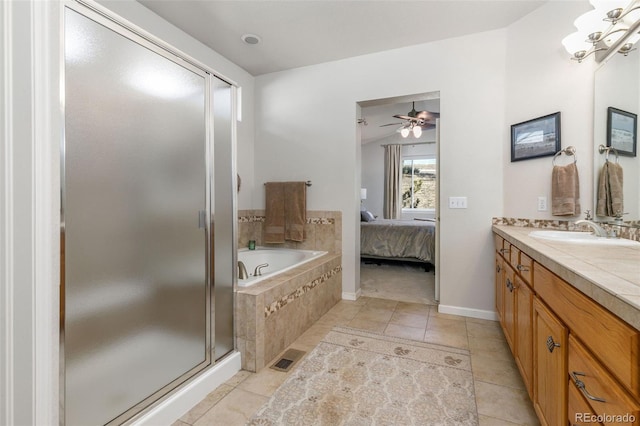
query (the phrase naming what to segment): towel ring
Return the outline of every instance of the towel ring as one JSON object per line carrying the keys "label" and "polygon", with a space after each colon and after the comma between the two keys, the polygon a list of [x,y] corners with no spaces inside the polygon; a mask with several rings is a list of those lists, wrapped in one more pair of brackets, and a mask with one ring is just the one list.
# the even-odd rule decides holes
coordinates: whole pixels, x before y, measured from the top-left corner
{"label": "towel ring", "polygon": [[568,146],[568,147],[564,149],[557,152],[554,156],[552,160],[552,163],[555,167],[555,159],[563,153],[568,156],[573,156],[574,158],[574,164],[577,163],[577,158],[576,151],[575,147],[571,146]]}
{"label": "towel ring", "polygon": [[608,162],[609,160],[609,152],[614,151],[616,159],[616,163],[619,163],[619,156],[618,152],[615,148],[611,147],[607,147],[601,144],[600,144],[598,148],[599,153],[602,154],[606,152],[606,154],[605,161]]}

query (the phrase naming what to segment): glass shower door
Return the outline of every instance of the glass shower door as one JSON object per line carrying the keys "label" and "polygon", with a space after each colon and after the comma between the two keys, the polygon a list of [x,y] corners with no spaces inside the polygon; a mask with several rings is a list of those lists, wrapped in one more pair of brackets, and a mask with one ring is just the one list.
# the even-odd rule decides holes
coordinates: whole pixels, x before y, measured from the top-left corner
{"label": "glass shower door", "polygon": [[188,377],[211,364],[211,329],[209,265],[209,223],[210,207],[208,129],[209,82],[205,72],[182,62],[178,63],[156,46],[120,29],[99,15],[88,17],[67,7],[65,11],[65,141],[63,149],[63,265],[62,318],[64,383],[62,388],[64,420],[67,425],[121,423]]}

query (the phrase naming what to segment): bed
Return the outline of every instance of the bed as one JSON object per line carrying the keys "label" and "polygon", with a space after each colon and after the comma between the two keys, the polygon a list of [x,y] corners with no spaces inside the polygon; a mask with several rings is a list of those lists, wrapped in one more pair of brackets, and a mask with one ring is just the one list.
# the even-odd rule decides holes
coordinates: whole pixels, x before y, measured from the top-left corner
{"label": "bed", "polygon": [[374,221],[361,221],[361,236],[360,253],[362,259],[386,259],[419,262],[435,265],[435,220],[409,220],[375,219]]}

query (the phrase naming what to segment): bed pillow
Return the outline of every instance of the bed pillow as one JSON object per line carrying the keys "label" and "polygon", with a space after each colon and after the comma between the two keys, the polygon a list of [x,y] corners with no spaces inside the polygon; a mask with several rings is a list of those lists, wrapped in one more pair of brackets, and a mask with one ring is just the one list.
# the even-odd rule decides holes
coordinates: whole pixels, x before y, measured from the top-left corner
{"label": "bed pillow", "polygon": [[369,211],[364,210],[362,211],[361,212],[361,221],[368,222],[375,221],[375,216]]}

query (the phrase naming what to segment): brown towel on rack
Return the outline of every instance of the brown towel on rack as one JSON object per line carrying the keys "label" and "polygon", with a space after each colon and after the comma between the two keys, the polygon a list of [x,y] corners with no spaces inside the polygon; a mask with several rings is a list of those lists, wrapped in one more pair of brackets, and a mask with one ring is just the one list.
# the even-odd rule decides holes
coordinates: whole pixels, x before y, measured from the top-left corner
{"label": "brown towel on rack", "polygon": [[280,182],[269,182],[265,184],[265,210],[264,243],[284,243],[285,237],[285,207],[284,202],[285,198],[284,183]]}
{"label": "brown towel on rack", "polygon": [[571,216],[580,214],[579,180],[577,167],[575,162],[564,166],[554,166],[552,174],[552,215],[559,216]]}
{"label": "brown towel on rack", "polygon": [[265,215],[264,243],[283,243],[287,240],[303,242],[304,238],[304,228],[306,220],[306,182],[269,182],[265,184],[265,200],[266,204]]}
{"label": "brown towel on rack", "polygon": [[284,205],[285,214],[285,239],[288,240],[302,242],[304,239],[304,228],[306,220],[306,189],[307,187],[305,182],[284,182],[285,206]]}
{"label": "brown towel on rack", "polygon": [[606,161],[601,170],[599,177],[596,212],[597,216],[615,216],[619,213],[623,213],[623,169],[619,164]]}

